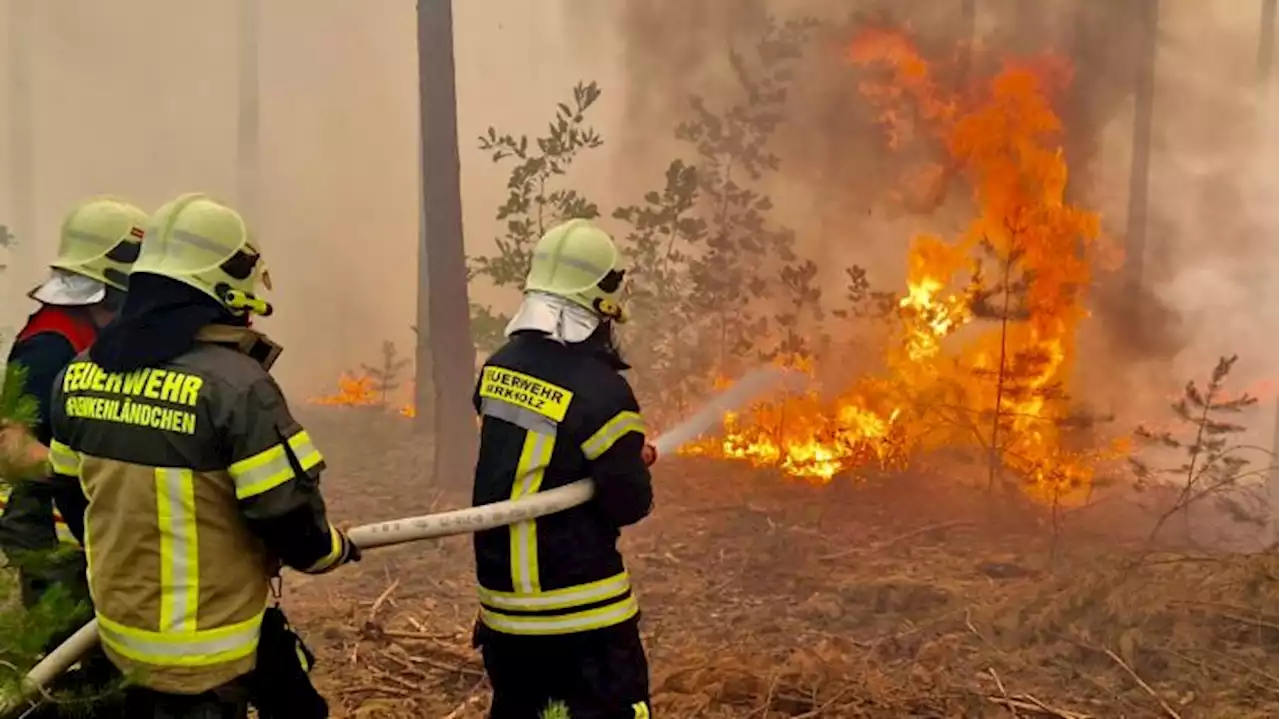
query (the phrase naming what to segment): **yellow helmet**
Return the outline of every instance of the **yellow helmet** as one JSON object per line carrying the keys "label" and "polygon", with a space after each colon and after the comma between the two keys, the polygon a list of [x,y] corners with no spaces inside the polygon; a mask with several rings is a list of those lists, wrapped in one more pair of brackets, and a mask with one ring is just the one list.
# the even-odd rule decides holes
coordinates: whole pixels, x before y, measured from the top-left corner
{"label": "yellow helmet", "polygon": [[626,322],[626,314],[622,301],[626,270],[620,269],[621,257],[611,236],[587,219],[572,219],[548,230],[535,245],[525,286],[525,292],[540,292],[561,297],[618,322]]}
{"label": "yellow helmet", "polygon": [[234,314],[242,315],[248,312],[264,316],[271,314],[272,306],[258,296],[258,284],[270,290],[270,279],[256,243],[251,237],[243,218],[233,209],[203,194],[185,194],[161,207],[149,220],[142,250],[132,271],[166,277],[186,284],[214,298]]}
{"label": "yellow helmet", "polygon": [[126,290],[130,268],[138,258],[147,216],[140,208],[113,197],[97,197],[79,203],[66,217],[62,225],[57,256],[51,264],[52,268],[95,280],[120,290]]}

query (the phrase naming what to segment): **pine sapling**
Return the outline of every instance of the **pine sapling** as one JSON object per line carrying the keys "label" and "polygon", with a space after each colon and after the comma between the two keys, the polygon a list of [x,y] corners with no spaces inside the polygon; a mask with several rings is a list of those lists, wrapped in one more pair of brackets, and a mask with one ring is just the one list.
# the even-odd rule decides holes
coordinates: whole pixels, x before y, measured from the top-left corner
{"label": "pine sapling", "polygon": [[570,719],[570,713],[566,704],[558,701],[552,701],[540,714],[538,719]]}
{"label": "pine sapling", "polygon": [[387,408],[389,394],[393,392],[400,387],[400,380],[402,373],[410,363],[409,359],[399,357],[395,343],[386,339],[381,345],[381,359],[377,366],[362,364],[362,369],[366,376],[370,378],[373,392],[377,394],[380,406]]}
{"label": "pine sapling", "polygon": [[0,422],[28,427],[34,426],[39,419],[39,405],[36,398],[25,392],[28,369],[18,364],[9,364],[4,367],[3,383],[0,387]]}
{"label": "pine sapling", "polygon": [[1207,383],[1202,388],[1193,380],[1187,383],[1180,398],[1170,406],[1182,430],[1155,431],[1140,425],[1135,431],[1136,439],[1149,447],[1176,451],[1186,458],[1178,465],[1157,467],[1140,457],[1130,457],[1130,464],[1137,477],[1135,488],[1140,490],[1162,485],[1178,487],[1175,501],[1159,515],[1148,539],[1153,541],[1169,519],[1180,512],[1188,519],[1190,507],[1210,498],[1240,520],[1256,524],[1265,523],[1266,518],[1244,511],[1238,500],[1251,479],[1266,477],[1270,467],[1252,468],[1253,463],[1245,454],[1270,455],[1265,449],[1239,443],[1236,438],[1247,429],[1244,425],[1225,420],[1256,406],[1258,399],[1245,393],[1232,396],[1225,391],[1225,383],[1238,358],[1234,355],[1218,359]]}
{"label": "pine sapling", "polygon": [[4,369],[3,383],[0,387],[0,427],[3,431],[0,437],[0,482],[29,479],[42,473],[45,460],[44,450],[36,443],[30,432],[39,419],[39,405],[35,398],[25,392],[27,369],[17,364],[9,364]]}

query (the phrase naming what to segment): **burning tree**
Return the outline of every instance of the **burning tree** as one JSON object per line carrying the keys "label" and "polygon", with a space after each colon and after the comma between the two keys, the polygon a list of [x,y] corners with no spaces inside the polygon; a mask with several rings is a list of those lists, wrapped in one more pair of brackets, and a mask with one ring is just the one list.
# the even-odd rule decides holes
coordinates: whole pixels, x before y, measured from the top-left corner
{"label": "burning tree", "polygon": [[[1067,171],[1059,143],[1062,127],[1051,105],[1054,94],[1066,85],[1070,74],[1062,61],[1050,56],[1006,65],[971,93],[943,89],[932,66],[902,34],[874,28],[858,35],[849,46],[848,59],[868,73],[857,88],[874,107],[891,151],[910,149],[917,158],[921,144],[942,155],[904,177],[904,184],[917,190],[923,177],[931,205],[940,205],[948,176],[966,182],[975,214],[965,230],[952,240],[925,235],[911,243],[906,294],[898,302],[896,338],[885,351],[886,376],[859,378],[833,402],[815,409],[821,416],[790,421],[779,446],[763,451],[757,446],[779,444],[776,427],[734,422],[721,450],[725,456],[777,457],[780,465],[822,464],[810,473],[820,477],[868,463],[900,462],[906,453],[952,446],[973,446],[988,452],[992,485],[1005,467],[1014,469],[1029,492],[1059,501],[1088,485],[1090,462],[1063,449],[1062,434],[1074,419],[1067,398],[1079,322],[1083,319],[1098,227],[1096,215],[1063,200]],[[918,203],[921,192],[887,199]]]}
{"label": "burning tree", "polygon": [[[675,129],[690,151],[669,164],[661,187],[611,214],[631,227],[618,237],[632,264],[634,322],[628,329],[628,351],[645,370],[637,379],[638,393],[651,415],[677,414],[702,392],[751,363],[775,361],[813,372],[826,342],[819,320],[892,321],[882,372],[857,377],[836,394],[812,392],[727,417],[724,438],[690,445],[685,452],[748,460],[823,481],[844,470],[901,467],[912,457],[945,447],[977,448],[989,457],[989,484],[1003,486],[1006,469],[1026,492],[1059,503],[1089,488],[1096,454],[1066,451],[1064,439],[1075,422],[1068,392],[1098,244],[1098,216],[1063,199],[1067,173],[1054,101],[1072,78],[1066,62],[1051,55],[1006,63],[982,80],[978,60],[971,62],[964,88],[949,87],[963,74],[927,61],[902,33],[872,27],[850,41],[845,59],[863,74],[855,88],[874,110],[891,152],[909,152],[916,165],[884,199],[929,212],[948,203],[948,188],[967,187],[971,218],[953,239],[921,234],[910,245],[903,295],[874,290],[863,268],[847,267],[845,295],[829,306],[817,282],[819,264],[798,252],[794,232],[772,219],[773,201],[758,188],[781,164],[769,141],[784,120],[789,88],[815,22],[770,23],[750,52],[730,52],[738,97],[719,109],[703,97],[691,98],[688,118]],[[489,131],[479,143],[498,162],[517,157],[508,186],[511,194],[496,214],[508,227],[497,257],[475,258],[473,271],[500,286],[517,286],[531,244],[553,218],[598,216],[597,207],[572,191],[549,188],[580,154],[604,142],[584,120],[599,91],[591,84],[575,87],[573,104],[560,104],[549,133],[530,151],[528,139]],[[486,307],[473,313],[488,334],[506,319]]]}

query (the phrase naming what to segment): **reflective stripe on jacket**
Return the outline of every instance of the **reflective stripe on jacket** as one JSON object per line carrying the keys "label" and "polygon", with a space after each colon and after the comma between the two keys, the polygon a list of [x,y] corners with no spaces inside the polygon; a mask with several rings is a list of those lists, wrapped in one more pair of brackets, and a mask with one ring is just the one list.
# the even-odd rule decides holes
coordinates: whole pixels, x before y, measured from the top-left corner
{"label": "reflective stripe on jacket", "polygon": [[616,544],[621,527],[639,520],[649,512],[652,499],[649,472],[641,457],[645,427],[631,389],[621,375],[587,346],[564,346],[539,336],[518,335],[486,362],[474,398],[483,421],[473,503],[478,505],[506,499],[519,499],[587,477],[595,479],[597,490],[592,503],[563,512],[475,535],[480,620],[493,631],[509,634],[538,635],[567,634],[607,627],[633,619],[640,611]]}
{"label": "reflective stripe on jacket", "polygon": [[[108,374],[83,354],[68,366],[55,391],[50,462],[57,476],[78,477],[87,501],[84,544],[101,637],[109,658],[135,682],[158,692],[201,694],[253,670],[260,628],[276,564],[250,520],[302,509],[327,527],[322,501],[312,508],[313,479],[323,467],[323,457],[290,414],[277,386],[254,360],[226,346],[198,343],[192,350],[161,367]],[[331,538],[324,533],[325,551]]]}

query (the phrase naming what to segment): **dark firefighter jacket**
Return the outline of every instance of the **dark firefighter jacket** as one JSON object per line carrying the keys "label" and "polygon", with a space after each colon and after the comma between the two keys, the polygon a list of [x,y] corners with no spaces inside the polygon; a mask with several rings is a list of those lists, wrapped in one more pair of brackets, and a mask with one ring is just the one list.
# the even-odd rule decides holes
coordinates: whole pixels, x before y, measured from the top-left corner
{"label": "dark firefighter jacket", "polygon": [[483,420],[473,496],[474,505],[519,498],[591,477],[595,483],[595,496],[588,504],[540,518],[477,533],[474,538],[482,624],[503,634],[545,635],[566,634],[617,625],[638,615],[638,606],[617,545],[619,529],[643,519],[653,507],[650,473],[642,458],[645,430],[633,392],[608,355],[589,344],[562,345],[538,333],[517,333],[485,363],[473,400]]}
{"label": "dark firefighter jacket", "polygon": [[57,479],[78,479],[83,491],[83,527],[72,521],[71,530],[83,534],[100,635],[108,657],[137,683],[159,692],[192,694],[204,692],[251,672],[276,559],[300,571],[325,572],[338,564],[342,549],[340,535],[329,526],[317,479],[325,463],[306,432],[292,417],[279,388],[263,366],[247,354],[262,338],[247,328],[207,326],[191,350],[157,366],[117,373],[106,372],[82,352],[57,380],[53,402],[50,459]]}
{"label": "dark firefighter jacket", "polygon": [[[84,309],[44,306],[32,315],[17,336],[8,357],[8,364],[24,366],[27,374],[23,391],[37,400],[39,417],[33,431],[37,441],[47,446],[50,440],[50,400],[56,377],[78,353],[87,348],[96,337],[97,331]],[[70,543],[75,541],[55,505],[55,488],[46,482],[30,481],[13,486],[0,485],[0,549],[12,553],[55,549],[59,540]]]}

